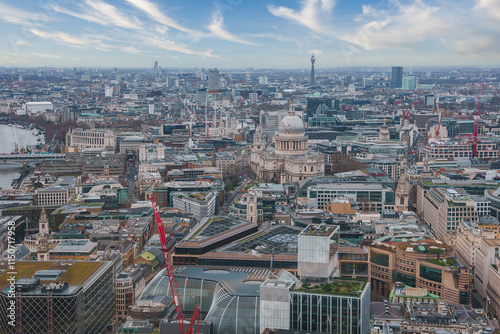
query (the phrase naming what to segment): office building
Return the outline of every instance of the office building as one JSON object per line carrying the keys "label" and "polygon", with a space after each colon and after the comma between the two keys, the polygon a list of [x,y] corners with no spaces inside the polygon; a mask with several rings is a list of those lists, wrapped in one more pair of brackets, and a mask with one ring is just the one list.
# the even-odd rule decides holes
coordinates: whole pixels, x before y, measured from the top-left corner
{"label": "office building", "polygon": [[21,333],[85,333],[89,334],[104,333],[113,320],[115,305],[113,289],[113,267],[111,262],[82,262],[25,261],[15,263],[18,274],[15,284],[17,297],[16,302],[16,317],[14,321],[14,326],[9,325],[10,319],[7,318],[8,307],[12,300],[9,296],[10,288],[8,284],[7,264],[0,264],[1,274],[0,307],[0,332],[8,334]]}
{"label": "office building", "polygon": [[268,328],[299,331],[334,333],[352,333],[365,334],[369,332],[370,322],[370,283],[364,279],[348,278],[333,278],[338,275],[339,227],[322,224],[318,226],[309,225],[298,235],[298,272],[301,281],[287,279],[286,277],[266,280],[260,287],[260,328],[261,332]]}
{"label": "office building", "polygon": [[61,179],[46,187],[42,188],[36,190],[36,197],[37,205],[44,206],[62,205],[66,204],[71,200],[72,200],[76,192],[76,178],[67,177]]}
{"label": "office building", "polygon": [[219,84],[220,78],[220,74],[216,67],[215,69],[209,69],[208,80],[208,89],[211,90],[217,90],[220,88]]}
{"label": "office building", "polygon": [[472,272],[470,267],[462,265],[454,258],[454,249],[437,240],[425,239],[416,241],[392,242],[375,241],[370,246],[371,281],[374,293],[388,297],[396,282],[400,282],[406,286],[427,289],[431,293],[439,297],[444,301],[459,304],[469,304],[471,289],[470,285]]}
{"label": "office building", "polygon": [[189,235],[184,238],[183,241],[176,245],[175,252],[173,259],[175,264],[199,264],[199,257],[203,254],[228,244],[235,240],[248,236],[253,233],[257,232],[258,228],[257,224],[229,217],[218,216],[216,217],[206,217],[198,224],[193,228]]}
{"label": "office building", "polygon": [[415,90],[416,86],[416,77],[411,75],[409,76],[403,76],[402,81],[402,89],[405,90]]}
{"label": "office building", "polygon": [[403,74],[403,67],[392,67],[391,83],[391,87],[394,88],[402,88]]}
{"label": "office building", "polygon": [[217,194],[209,191],[207,192],[194,193],[190,193],[176,192],[172,193],[172,197],[173,207],[193,214],[193,217],[200,221],[206,217],[210,217],[215,215],[216,211],[217,203]]}
{"label": "office building", "polygon": [[67,132],[66,137],[66,147],[75,147],[79,152],[86,148],[103,148],[108,149],[114,151],[116,146],[116,133],[113,131],[105,129],[81,129],[77,128],[71,130]]}
{"label": "office building", "polygon": [[[444,237],[448,234],[457,230],[460,222],[467,220],[474,222],[478,222],[478,217],[489,214],[489,208],[490,202],[484,197],[471,196],[464,191],[464,189],[458,188],[432,188],[426,191],[420,183],[417,188],[417,211],[422,213],[422,217],[432,230],[440,237]],[[420,202],[418,198],[423,198]]]}

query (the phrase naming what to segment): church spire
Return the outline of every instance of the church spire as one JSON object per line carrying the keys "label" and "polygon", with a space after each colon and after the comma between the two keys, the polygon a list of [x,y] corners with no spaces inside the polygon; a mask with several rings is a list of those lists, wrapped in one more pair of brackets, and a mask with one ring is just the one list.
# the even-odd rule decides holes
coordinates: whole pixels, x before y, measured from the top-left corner
{"label": "church spire", "polygon": [[295,110],[293,98],[293,93],[291,96],[291,99],[289,107],[289,115],[293,116],[294,114],[295,116]]}
{"label": "church spire", "polygon": [[48,234],[50,233],[49,226],[46,211],[44,207],[43,207],[40,215],[39,224],[39,233],[42,234]]}

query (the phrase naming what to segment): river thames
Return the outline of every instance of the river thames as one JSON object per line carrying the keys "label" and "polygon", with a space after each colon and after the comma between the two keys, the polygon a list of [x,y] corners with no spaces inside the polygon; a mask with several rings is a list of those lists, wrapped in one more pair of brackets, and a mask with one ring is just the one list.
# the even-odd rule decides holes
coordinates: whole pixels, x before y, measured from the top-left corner
{"label": "river thames", "polygon": [[[43,136],[37,136],[33,134],[33,130],[24,129],[2,124],[0,124],[0,154],[9,154],[16,149],[16,144],[21,147],[32,146],[43,143]],[[2,161],[0,163],[0,188],[5,189],[10,189],[12,180],[15,174],[20,171],[22,167],[22,163],[6,163]],[[38,142],[38,138],[42,138],[42,142]]]}

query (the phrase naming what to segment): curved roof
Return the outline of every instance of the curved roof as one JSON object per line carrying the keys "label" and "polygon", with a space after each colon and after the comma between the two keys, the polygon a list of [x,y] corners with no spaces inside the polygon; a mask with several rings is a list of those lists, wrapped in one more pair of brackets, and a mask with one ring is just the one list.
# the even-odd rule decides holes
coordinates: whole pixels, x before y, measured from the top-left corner
{"label": "curved roof", "polygon": [[305,131],[304,123],[300,117],[295,115],[287,115],[282,119],[280,124],[279,127],[279,131]]}

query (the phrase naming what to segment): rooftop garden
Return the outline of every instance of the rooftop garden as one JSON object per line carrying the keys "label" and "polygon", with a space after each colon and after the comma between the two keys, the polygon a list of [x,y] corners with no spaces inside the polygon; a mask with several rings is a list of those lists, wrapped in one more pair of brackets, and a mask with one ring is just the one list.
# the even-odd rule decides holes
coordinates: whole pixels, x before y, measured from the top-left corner
{"label": "rooftop garden", "polygon": [[249,184],[244,187],[244,190],[247,190],[255,186],[258,187],[260,187],[260,184],[258,183],[251,183]]}
{"label": "rooftop garden", "polygon": [[[22,278],[32,278],[35,273],[40,270],[66,270],[56,281],[62,281],[66,282],[70,285],[77,285],[81,284],[97,270],[103,264],[99,262],[75,262],[70,265],[62,265],[58,262],[46,261],[21,261],[16,263],[15,271],[17,271],[16,280]],[[0,289],[5,288],[8,284],[7,278],[10,277],[7,269],[0,276]],[[0,269],[6,269],[7,266],[0,266]]]}
{"label": "rooftop garden", "polygon": [[428,259],[427,261],[431,263],[437,264],[443,266],[447,266],[451,268],[455,268],[459,265],[455,258],[453,258],[449,257],[451,258],[441,259]]}
{"label": "rooftop garden", "polygon": [[358,297],[366,286],[367,281],[363,280],[347,279],[334,279],[328,283],[303,282],[299,282],[293,289],[293,291],[309,293],[322,294],[340,295],[344,295]]}

